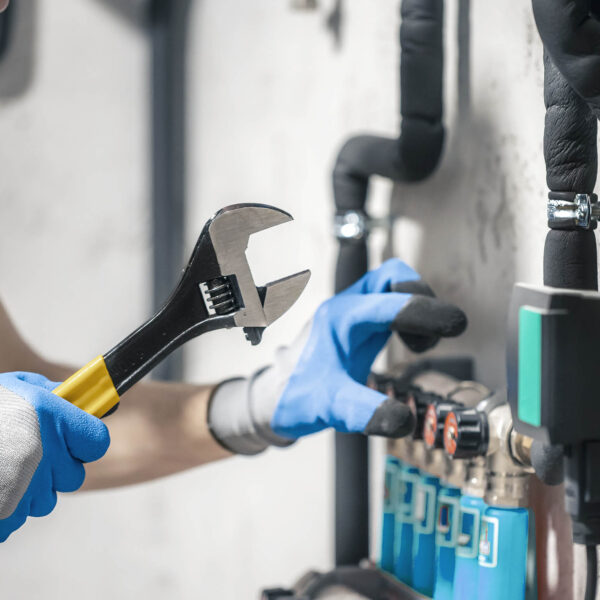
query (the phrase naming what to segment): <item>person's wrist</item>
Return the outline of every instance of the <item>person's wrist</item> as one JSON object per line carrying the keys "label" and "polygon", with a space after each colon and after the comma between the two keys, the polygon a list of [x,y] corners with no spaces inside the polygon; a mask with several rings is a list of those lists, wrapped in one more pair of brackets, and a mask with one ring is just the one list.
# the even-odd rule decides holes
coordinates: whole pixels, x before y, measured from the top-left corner
{"label": "person's wrist", "polygon": [[279,435],[273,431],[272,421],[285,388],[296,366],[309,335],[311,324],[309,323],[303,329],[294,342],[289,347],[282,347],[277,351],[272,365],[257,371],[250,378],[240,378],[228,380],[219,385],[212,393],[208,409],[208,418],[209,428],[214,438],[227,450],[240,454],[252,455],[263,451],[269,446],[285,447],[293,444],[296,439]]}
{"label": "person's wrist", "polygon": [[287,373],[283,374],[277,365],[258,370],[248,381],[248,397],[251,416],[255,429],[262,439],[268,442],[270,446],[286,447],[294,443],[295,439],[278,435],[272,428],[272,420],[284,390],[288,382],[289,377]]}
{"label": "person's wrist", "polygon": [[270,446],[285,447],[290,445],[296,440],[279,436],[272,429],[270,424],[281,390],[285,386],[285,382],[278,382],[276,378],[276,369],[269,367],[257,372],[249,378],[239,378],[227,380],[216,387],[211,396],[208,408],[208,425],[213,436],[225,449],[237,454],[248,455],[258,454]]}
{"label": "person's wrist", "polygon": [[223,382],[214,389],[209,400],[208,413],[208,425],[212,435],[227,451],[243,455],[255,455],[265,450],[269,446],[268,442],[259,435],[252,420],[249,403],[249,380],[245,378],[235,378]]}

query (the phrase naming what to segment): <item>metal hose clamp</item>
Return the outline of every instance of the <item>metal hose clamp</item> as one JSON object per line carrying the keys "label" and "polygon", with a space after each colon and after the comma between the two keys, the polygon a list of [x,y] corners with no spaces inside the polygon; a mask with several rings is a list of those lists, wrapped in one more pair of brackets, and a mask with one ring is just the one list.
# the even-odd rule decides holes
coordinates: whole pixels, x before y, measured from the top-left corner
{"label": "metal hose clamp", "polygon": [[338,240],[355,241],[361,241],[368,233],[368,219],[365,213],[357,211],[347,211],[347,212],[336,214],[334,222],[334,230],[335,236]]}
{"label": "metal hose clamp", "polygon": [[596,194],[589,194],[562,192],[550,192],[548,198],[547,210],[548,226],[552,229],[572,230],[577,229],[582,229],[587,230],[596,228],[598,219],[600,216],[600,207]]}
{"label": "metal hose clamp", "polygon": [[378,218],[372,218],[362,211],[349,210],[345,212],[336,214],[334,220],[334,234],[337,239],[343,241],[361,241],[368,236],[369,233],[375,229],[380,228],[389,229],[392,225],[394,220],[392,215],[386,217]]}

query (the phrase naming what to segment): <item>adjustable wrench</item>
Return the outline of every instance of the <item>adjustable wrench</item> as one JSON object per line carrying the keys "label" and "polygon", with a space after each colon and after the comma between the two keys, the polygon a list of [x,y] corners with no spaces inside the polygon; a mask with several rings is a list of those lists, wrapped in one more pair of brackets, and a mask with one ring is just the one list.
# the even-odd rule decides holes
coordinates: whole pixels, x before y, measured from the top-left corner
{"label": "adjustable wrench", "polygon": [[254,345],[260,342],[265,328],[285,313],[297,300],[310,278],[310,271],[306,270],[259,287],[255,285],[245,253],[250,235],[263,230],[292,220],[291,215],[277,208],[260,204],[235,204],[220,210],[204,226],[188,264],[174,292],[158,313],[105,354],[97,357],[56,388],[53,392],[99,418],[116,406],[121,395],[145,375],[175,349],[187,341],[209,331],[225,328],[242,327],[248,340]]}

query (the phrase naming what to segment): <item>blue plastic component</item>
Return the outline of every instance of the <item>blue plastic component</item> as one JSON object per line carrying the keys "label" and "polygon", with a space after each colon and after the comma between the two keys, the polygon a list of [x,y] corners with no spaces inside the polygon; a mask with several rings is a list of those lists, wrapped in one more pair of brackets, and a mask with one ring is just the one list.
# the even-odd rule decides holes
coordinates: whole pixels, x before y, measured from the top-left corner
{"label": "blue plastic component", "polygon": [[479,566],[478,562],[481,518],[487,506],[482,498],[463,495],[460,500],[460,514],[459,531],[456,550],[454,585],[453,596],[454,600],[463,600],[471,598],[477,598]]}
{"label": "blue plastic component", "polygon": [[438,493],[436,531],[436,566],[435,587],[433,596],[435,600],[453,600],[453,590],[455,566],[455,552],[458,538],[460,519],[460,488],[443,486]]}
{"label": "blue plastic component", "polygon": [[382,570],[392,573],[394,569],[394,544],[395,514],[398,503],[398,493],[400,462],[394,456],[387,456],[385,464],[383,513],[380,566]]}
{"label": "blue plastic component", "polygon": [[439,478],[424,473],[420,479],[416,489],[415,504],[415,518],[413,542],[413,562],[412,587],[422,594],[433,597],[435,578],[435,564],[436,546],[435,541],[436,535],[437,497],[440,486]]}
{"label": "blue plastic component", "polygon": [[412,585],[413,559],[413,535],[414,531],[416,490],[420,479],[420,473],[416,467],[403,463],[399,471],[399,500],[396,513],[395,528],[395,546],[394,550],[395,556],[394,573],[397,578],[408,585]]}
{"label": "blue plastic component", "polygon": [[479,552],[479,571],[478,592],[476,598],[484,598],[488,600],[524,600],[526,585],[528,534],[528,510],[521,508],[509,508],[487,507],[481,521]]}

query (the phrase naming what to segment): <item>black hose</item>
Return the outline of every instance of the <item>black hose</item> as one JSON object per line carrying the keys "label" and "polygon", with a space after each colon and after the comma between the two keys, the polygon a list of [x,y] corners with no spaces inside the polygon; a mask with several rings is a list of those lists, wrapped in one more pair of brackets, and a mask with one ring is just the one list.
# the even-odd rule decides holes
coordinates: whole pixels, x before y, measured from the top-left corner
{"label": "black hose", "polygon": [[[415,182],[423,180],[434,171],[440,160],[444,139],[444,129],[442,124],[443,70],[443,0],[403,0],[401,7],[400,45],[401,49],[400,73],[402,122],[400,136],[396,138],[363,135],[350,138],[339,151],[333,173],[333,190],[337,216],[355,212],[366,218],[365,210],[370,176],[379,175],[398,182]],[[368,454],[368,439],[362,435],[336,434],[335,483],[335,559],[338,566],[355,564],[369,555]],[[368,269],[367,229],[352,238],[341,238],[336,271],[336,293],[346,288],[363,275]]]}
{"label": "black hose", "polygon": [[[573,89],[546,50],[544,54],[544,96],[546,108],[544,139],[544,153],[546,164],[546,176],[548,188],[555,193],[593,193],[598,169],[597,144],[597,121],[590,108]],[[598,289],[596,246],[594,232],[581,230],[550,230],[547,236],[544,253],[544,284],[552,287],[594,290]]]}
{"label": "black hose", "polygon": [[369,179],[373,175],[379,175],[398,182],[413,182],[423,180],[435,170],[441,155],[444,138],[444,129],[442,124],[443,68],[443,0],[403,0],[401,9],[402,21],[400,32],[401,59],[400,66],[402,131],[398,139],[367,135],[355,136],[346,141],[338,155],[333,173],[333,189],[336,208],[338,212],[365,210]]}
{"label": "black hose", "polygon": [[588,545],[586,548],[587,570],[586,583],[585,600],[596,600],[598,573],[598,564],[597,547],[594,545]]}
{"label": "black hose", "polygon": [[568,83],[592,108],[596,116],[600,116],[600,35],[600,2],[596,0],[533,0],[533,7],[536,23],[545,48]]}
{"label": "black hose", "polygon": [[598,169],[597,144],[597,120],[586,103],[575,91],[559,69],[549,53],[544,51],[544,97],[546,108],[544,139],[544,155],[546,163],[546,175],[548,188],[553,192],[562,192],[593,193]]}

